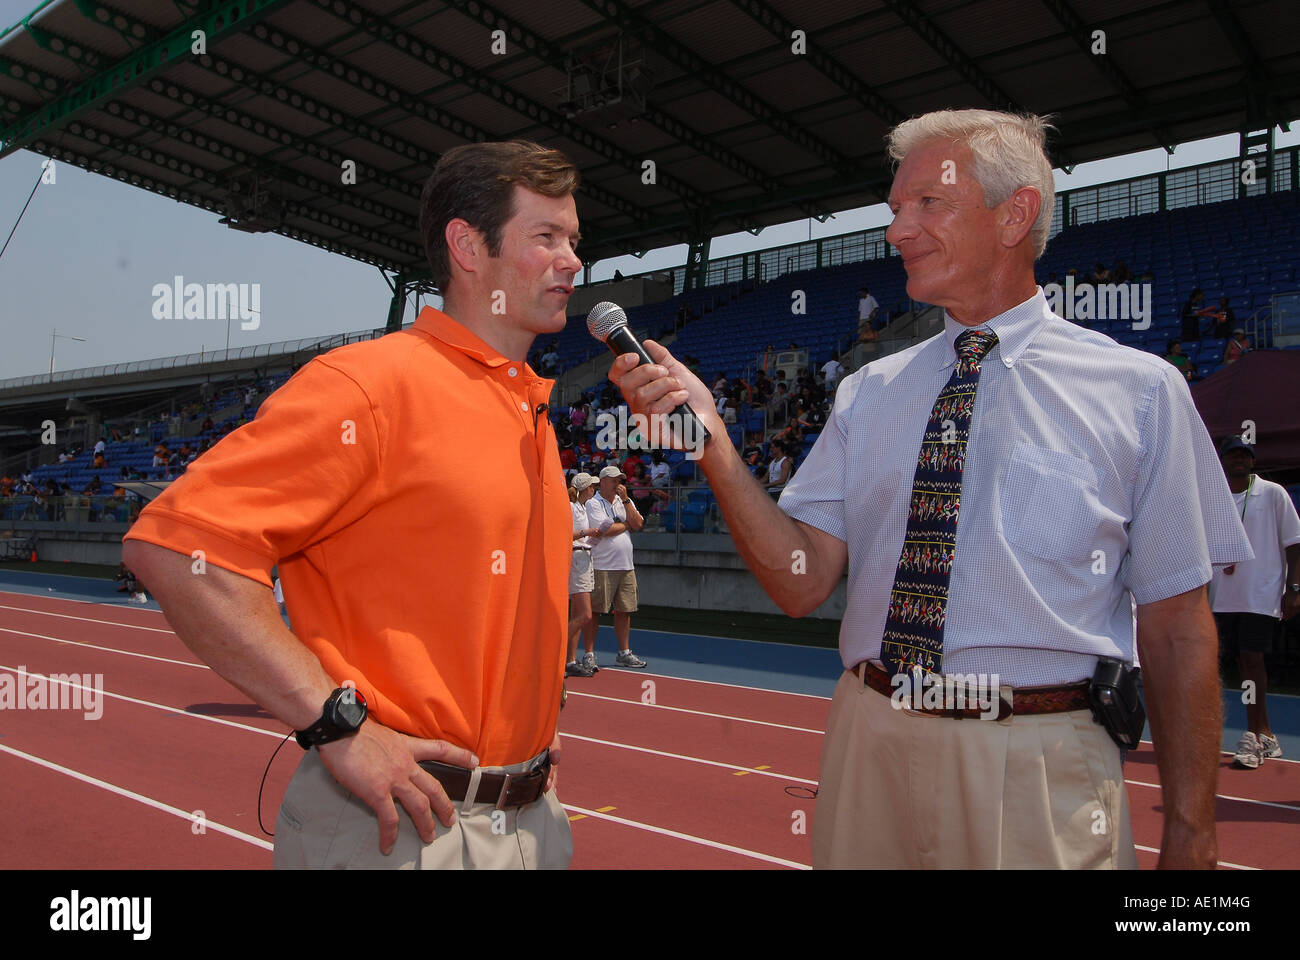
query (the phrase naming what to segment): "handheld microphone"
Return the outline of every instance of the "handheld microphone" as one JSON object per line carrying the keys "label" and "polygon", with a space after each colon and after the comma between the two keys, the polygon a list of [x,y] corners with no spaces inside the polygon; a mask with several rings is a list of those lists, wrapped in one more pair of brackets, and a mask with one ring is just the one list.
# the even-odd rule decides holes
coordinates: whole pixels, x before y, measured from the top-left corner
{"label": "handheld microphone", "polygon": [[[596,304],[588,314],[587,322],[588,330],[594,338],[606,344],[616,356],[633,352],[640,358],[638,366],[654,363],[636,336],[629,328],[626,313],[619,305],[606,301]],[[692,438],[697,438],[700,448],[711,439],[711,435],[688,404],[684,403],[675,407],[674,414],[679,417],[683,428],[681,438],[690,444]]]}

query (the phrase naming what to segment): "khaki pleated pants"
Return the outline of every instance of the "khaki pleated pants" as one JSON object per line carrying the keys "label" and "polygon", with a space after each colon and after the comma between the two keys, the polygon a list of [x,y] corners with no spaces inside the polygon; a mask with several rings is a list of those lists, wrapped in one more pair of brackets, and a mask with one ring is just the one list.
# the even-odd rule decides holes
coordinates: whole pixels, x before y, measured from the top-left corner
{"label": "khaki pleated pants", "polygon": [[1119,749],[1087,710],[1035,716],[1014,716],[1004,721],[934,717],[903,711],[847,670],[837,684],[826,731],[812,833],[814,867],[933,869],[1137,868]]}

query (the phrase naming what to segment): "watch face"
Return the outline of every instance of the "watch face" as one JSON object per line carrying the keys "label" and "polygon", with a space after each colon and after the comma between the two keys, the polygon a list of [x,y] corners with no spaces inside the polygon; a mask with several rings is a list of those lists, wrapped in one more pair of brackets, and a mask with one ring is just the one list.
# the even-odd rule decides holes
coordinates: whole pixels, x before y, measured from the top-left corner
{"label": "watch face", "polygon": [[333,709],[335,723],[343,728],[353,730],[358,728],[366,716],[366,703],[363,695],[350,686],[337,700]]}

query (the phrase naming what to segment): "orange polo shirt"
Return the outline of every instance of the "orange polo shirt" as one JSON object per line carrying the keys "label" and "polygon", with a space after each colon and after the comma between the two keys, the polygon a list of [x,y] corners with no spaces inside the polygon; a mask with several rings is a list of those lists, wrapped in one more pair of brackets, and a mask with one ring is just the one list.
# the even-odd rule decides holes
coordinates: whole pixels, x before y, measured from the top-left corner
{"label": "orange polo shirt", "polygon": [[127,536],[189,555],[203,549],[206,561],[271,586],[269,571],[277,562],[293,630],[338,684],[352,679],[378,722],[413,735],[444,740],[474,751],[486,766],[528,760],[549,746],[557,725],[565,656],[572,519],[554,431],[546,414],[536,412],[554,386],[521,362],[510,361],[450,317],[426,306],[411,329],[335,350],[309,363],[263,403],[254,421],[224,438],[143,511]]}

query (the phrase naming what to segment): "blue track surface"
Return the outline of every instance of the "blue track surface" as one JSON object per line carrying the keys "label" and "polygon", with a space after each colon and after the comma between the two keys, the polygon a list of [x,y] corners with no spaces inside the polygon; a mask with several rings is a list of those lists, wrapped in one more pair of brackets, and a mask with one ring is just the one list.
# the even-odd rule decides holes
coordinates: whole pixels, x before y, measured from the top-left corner
{"label": "blue track surface", "polygon": [[[838,650],[767,642],[636,629],[632,627],[631,648],[649,662],[648,673],[826,697],[830,697],[842,670]],[[111,581],[51,574],[30,573],[19,568],[0,566],[0,590],[133,607]],[[1269,719],[1287,758],[1300,760],[1300,697],[1270,694],[1268,698]],[[1245,727],[1246,713],[1239,690],[1223,691],[1225,725],[1222,748],[1232,752]],[[613,668],[617,646],[611,626],[602,626],[596,640],[597,659],[604,668]],[[160,609],[151,598],[148,609]],[[1150,739],[1149,728],[1143,737]]]}

